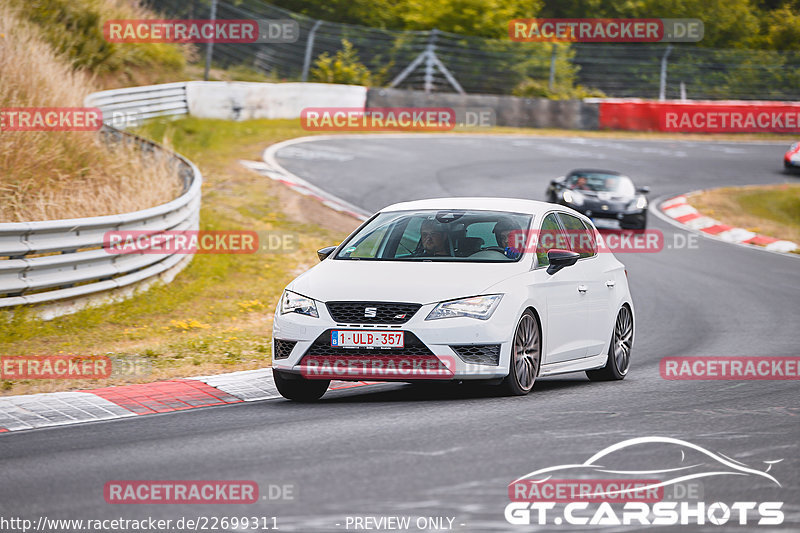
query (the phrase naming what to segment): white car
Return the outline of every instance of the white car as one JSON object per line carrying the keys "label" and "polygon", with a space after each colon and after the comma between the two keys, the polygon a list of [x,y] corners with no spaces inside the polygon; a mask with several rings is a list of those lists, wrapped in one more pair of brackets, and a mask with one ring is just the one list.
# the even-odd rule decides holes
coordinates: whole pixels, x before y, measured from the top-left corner
{"label": "white car", "polygon": [[422,200],[391,205],[374,215],[338,246],[319,250],[320,263],[293,280],[285,289],[274,315],[272,369],[278,390],[286,398],[307,402],[321,398],[332,379],[355,381],[483,380],[502,386],[508,395],[525,395],[531,390],[537,377],[585,370],[591,380],[620,380],[627,375],[634,336],[634,313],[624,265],[597,243],[601,237],[589,219],[570,208],[531,200],[496,198],[451,198]]}

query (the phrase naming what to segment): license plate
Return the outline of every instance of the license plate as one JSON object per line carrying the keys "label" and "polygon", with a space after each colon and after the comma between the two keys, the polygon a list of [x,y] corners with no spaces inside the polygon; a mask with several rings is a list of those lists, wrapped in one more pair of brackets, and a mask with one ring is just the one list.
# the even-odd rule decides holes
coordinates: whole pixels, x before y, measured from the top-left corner
{"label": "license plate", "polygon": [[351,330],[333,330],[331,333],[331,346],[348,348],[359,347],[404,347],[404,335],[403,331],[395,332],[371,331]]}
{"label": "license plate", "polygon": [[597,229],[616,229],[620,227],[618,222],[616,220],[608,219],[596,219],[592,218],[592,221]]}

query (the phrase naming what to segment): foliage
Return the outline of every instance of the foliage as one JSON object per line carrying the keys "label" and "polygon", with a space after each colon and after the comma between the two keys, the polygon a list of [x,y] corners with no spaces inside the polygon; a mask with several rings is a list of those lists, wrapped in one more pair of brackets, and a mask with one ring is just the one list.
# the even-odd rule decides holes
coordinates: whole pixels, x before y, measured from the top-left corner
{"label": "foliage", "polygon": [[314,66],[311,70],[311,75],[313,80],[325,83],[331,83],[361,85],[370,85],[372,76],[368,67],[361,63],[357,52],[350,41],[342,39],[342,48],[332,57],[326,52],[322,53],[314,62]]}
{"label": "foliage", "polygon": [[558,100],[569,99],[579,99],[593,97],[605,97],[606,95],[601,91],[584,87],[579,85],[575,86],[556,85],[550,90],[548,83],[538,80],[527,78],[514,87],[511,93],[515,96],[530,98],[545,98]]}
{"label": "foliage", "polygon": [[70,59],[74,68],[87,70],[98,75],[117,72],[132,67],[157,67],[162,70],[181,71],[185,65],[188,52],[175,45],[147,43],[109,43],[103,35],[103,25],[106,20],[122,19],[151,18],[152,14],[141,9],[134,3],[124,3],[117,0],[49,0],[45,2],[30,2],[23,0],[12,0],[20,9],[22,15],[42,29],[42,35],[56,51]]}

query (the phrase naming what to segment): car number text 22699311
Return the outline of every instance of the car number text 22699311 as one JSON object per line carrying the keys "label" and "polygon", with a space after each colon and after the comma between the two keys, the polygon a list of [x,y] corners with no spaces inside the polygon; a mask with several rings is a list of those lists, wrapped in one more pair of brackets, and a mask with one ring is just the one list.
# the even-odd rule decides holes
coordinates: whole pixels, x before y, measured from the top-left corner
{"label": "car number text 22699311", "polygon": [[398,332],[363,331],[357,330],[333,330],[331,333],[331,346],[336,347],[404,347],[404,332]]}

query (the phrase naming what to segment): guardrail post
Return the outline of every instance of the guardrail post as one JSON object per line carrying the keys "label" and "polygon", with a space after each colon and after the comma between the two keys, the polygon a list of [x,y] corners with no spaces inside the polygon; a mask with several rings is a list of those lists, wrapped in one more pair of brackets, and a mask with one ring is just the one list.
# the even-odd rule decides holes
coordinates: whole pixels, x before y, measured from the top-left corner
{"label": "guardrail post", "polygon": [[659,100],[661,101],[665,100],[666,87],[667,71],[667,60],[672,50],[672,46],[668,45],[664,54],[661,60],[660,85],[659,94]]}
{"label": "guardrail post", "polygon": [[[205,64],[204,75],[204,80],[207,81],[209,80],[209,72],[212,59],[213,49],[213,42],[207,43]],[[217,0],[212,0],[211,4],[211,8],[210,19],[212,22],[216,20]]]}
{"label": "guardrail post", "polygon": [[430,33],[429,40],[425,50],[426,58],[425,62],[424,85],[424,89],[426,93],[431,93],[433,86],[434,60],[435,60],[435,44],[438,32],[438,31],[435,27]]}
{"label": "guardrail post", "polygon": [[323,21],[321,20],[317,20],[310,31],[308,36],[305,50],[304,61],[301,78],[301,82],[307,82],[311,59],[315,35],[316,31]]}

